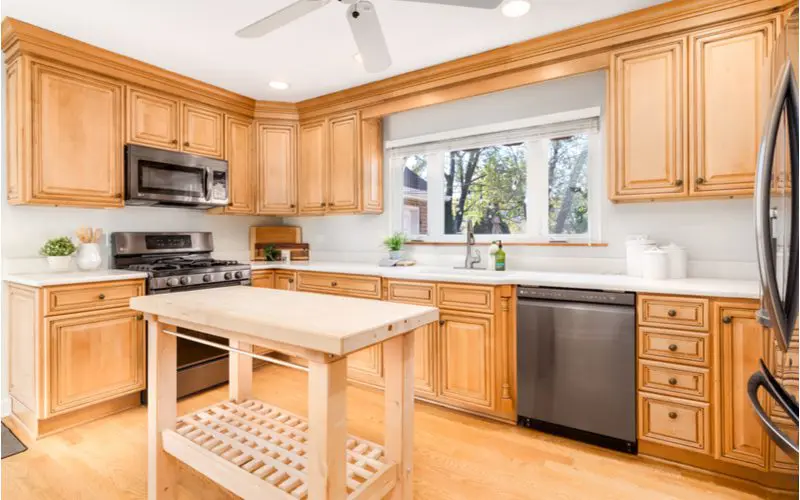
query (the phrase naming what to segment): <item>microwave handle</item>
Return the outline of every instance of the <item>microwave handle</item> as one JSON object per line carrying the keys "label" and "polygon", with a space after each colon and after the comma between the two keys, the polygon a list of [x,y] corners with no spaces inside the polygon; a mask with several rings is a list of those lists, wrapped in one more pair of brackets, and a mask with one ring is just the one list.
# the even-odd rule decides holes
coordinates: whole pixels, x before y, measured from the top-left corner
{"label": "microwave handle", "polygon": [[211,167],[205,167],[205,183],[206,187],[205,191],[206,195],[206,202],[209,203],[212,201],[213,177],[213,172]]}

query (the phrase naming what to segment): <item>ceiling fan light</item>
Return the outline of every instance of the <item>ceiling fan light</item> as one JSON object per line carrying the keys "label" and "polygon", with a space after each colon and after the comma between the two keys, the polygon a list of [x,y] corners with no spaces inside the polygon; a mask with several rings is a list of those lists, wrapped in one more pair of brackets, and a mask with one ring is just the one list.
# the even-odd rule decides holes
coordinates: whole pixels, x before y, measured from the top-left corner
{"label": "ceiling fan light", "polygon": [[529,0],[508,0],[502,5],[501,9],[502,13],[507,17],[515,18],[516,17],[520,17],[528,13],[531,7]]}
{"label": "ceiling fan light", "polygon": [[272,89],[279,90],[285,90],[289,88],[289,84],[285,82],[279,81],[271,81],[270,80],[269,85]]}

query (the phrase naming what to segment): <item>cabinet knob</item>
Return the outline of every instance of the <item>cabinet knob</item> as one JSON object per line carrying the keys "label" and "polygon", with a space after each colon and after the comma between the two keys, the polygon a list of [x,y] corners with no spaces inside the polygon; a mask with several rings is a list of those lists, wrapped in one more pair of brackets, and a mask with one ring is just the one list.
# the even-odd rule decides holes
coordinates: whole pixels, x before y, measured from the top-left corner
{"label": "cabinet knob", "polygon": [[439,325],[442,326],[444,326],[446,322],[445,320],[441,319],[439,321]]}
{"label": "cabinet knob", "polygon": [[293,209],[297,206],[294,204],[290,204],[290,208]]}
{"label": "cabinet knob", "polygon": [[668,417],[673,420],[677,418],[677,413],[673,411],[672,411],[668,413]]}
{"label": "cabinet knob", "polygon": [[328,203],[328,206],[333,207],[334,205],[334,203],[330,202],[332,203]]}
{"label": "cabinet knob", "polygon": [[672,377],[668,379],[668,383],[671,385],[676,385],[677,383],[677,379],[673,377]]}
{"label": "cabinet knob", "polygon": [[171,142],[173,144],[177,144],[178,142],[178,140],[176,139],[172,139]]}
{"label": "cabinet knob", "polygon": [[678,179],[675,181],[675,185],[677,186],[681,186],[683,185],[683,181],[682,179]]}
{"label": "cabinet knob", "polygon": [[677,313],[676,310],[672,309],[669,309],[667,313],[669,317],[675,317]]}
{"label": "cabinet knob", "polygon": [[288,281],[288,283],[294,283],[294,279],[293,278],[289,278]]}
{"label": "cabinet knob", "polygon": [[702,177],[697,177],[695,181],[697,185],[698,184],[703,184],[705,181],[706,180]]}
{"label": "cabinet knob", "polygon": [[136,320],[138,320],[140,321],[144,319],[144,315],[140,313],[136,315]]}
{"label": "cabinet knob", "polygon": [[191,144],[187,141],[188,142],[184,142],[183,145],[185,147],[189,147],[190,145]]}
{"label": "cabinet knob", "polygon": [[335,282],[331,282],[331,286],[335,287],[339,284],[338,283],[334,281]]}
{"label": "cabinet knob", "polygon": [[675,352],[678,348],[679,347],[675,344],[670,344],[668,347],[669,350],[673,352]]}
{"label": "cabinet knob", "polygon": [[325,204],[323,201],[321,204],[320,202],[320,207],[324,207],[325,205]]}
{"label": "cabinet knob", "polygon": [[722,322],[725,324],[730,324],[732,321],[732,317],[727,315],[722,317]]}
{"label": "cabinet knob", "polygon": [[98,299],[100,300],[104,300],[106,298],[105,294],[102,293],[98,295]]}

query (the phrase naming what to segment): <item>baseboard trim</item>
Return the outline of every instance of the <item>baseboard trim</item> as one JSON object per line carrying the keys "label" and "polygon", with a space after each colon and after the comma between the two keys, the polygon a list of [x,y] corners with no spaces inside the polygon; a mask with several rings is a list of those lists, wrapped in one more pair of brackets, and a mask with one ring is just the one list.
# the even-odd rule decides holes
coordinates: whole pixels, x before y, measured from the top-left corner
{"label": "baseboard trim", "polygon": [[4,418],[10,415],[11,413],[11,404],[10,397],[4,397],[6,398],[2,398],[2,401],[0,409],[0,415]]}

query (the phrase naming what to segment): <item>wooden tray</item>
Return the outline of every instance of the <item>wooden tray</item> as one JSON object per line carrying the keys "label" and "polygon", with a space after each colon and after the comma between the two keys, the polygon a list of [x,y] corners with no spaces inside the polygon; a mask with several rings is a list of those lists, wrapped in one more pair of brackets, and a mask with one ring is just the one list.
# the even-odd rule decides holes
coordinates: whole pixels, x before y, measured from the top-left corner
{"label": "wooden tray", "polygon": [[256,244],[271,244],[302,243],[302,231],[300,227],[294,226],[252,226],[249,233],[250,253],[250,260],[258,260],[256,250]]}
{"label": "wooden tray", "polygon": [[255,254],[250,260],[257,260],[258,261],[265,260],[262,249],[272,246],[278,251],[287,250],[291,251],[290,256],[292,261],[308,261],[310,258],[310,249],[309,244],[305,243],[258,243],[254,245]]}

